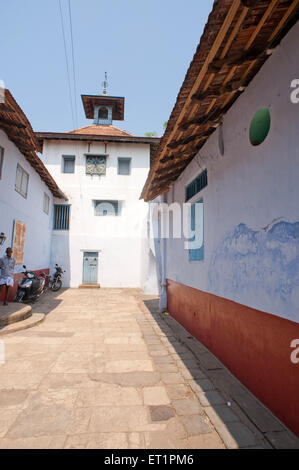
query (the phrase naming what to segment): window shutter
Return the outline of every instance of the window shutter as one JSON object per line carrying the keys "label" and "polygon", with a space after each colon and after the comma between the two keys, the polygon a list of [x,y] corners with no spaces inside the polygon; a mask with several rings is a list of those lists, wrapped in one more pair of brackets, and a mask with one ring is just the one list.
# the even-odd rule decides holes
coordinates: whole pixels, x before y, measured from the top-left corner
{"label": "window shutter", "polygon": [[25,197],[27,195],[28,181],[28,176],[24,171],[22,174],[21,192]]}
{"label": "window shutter", "polygon": [[[200,228],[203,232],[203,224],[204,222],[202,217],[202,220],[196,221],[195,212],[195,208],[196,204],[203,204],[203,199],[200,199],[198,202],[191,205],[190,218],[190,227],[193,232],[195,229],[200,230]],[[203,242],[201,247],[199,248],[193,249],[189,249],[189,261],[195,261],[204,260],[204,242]],[[202,227],[196,227],[196,222],[202,225]]]}
{"label": "window shutter", "polygon": [[22,178],[22,171],[20,166],[18,164],[17,168],[16,181],[16,189],[21,190]]}
{"label": "window shutter", "polygon": [[64,156],[63,159],[63,172],[66,173],[74,173],[75,169],[75,157],[72,156],[68,157]]}
{"label": "window shutter", "polygon": [[130,175],[131,169],[131,159],[129,158],[119,158],[118,161],[118,174],[121,175]]}

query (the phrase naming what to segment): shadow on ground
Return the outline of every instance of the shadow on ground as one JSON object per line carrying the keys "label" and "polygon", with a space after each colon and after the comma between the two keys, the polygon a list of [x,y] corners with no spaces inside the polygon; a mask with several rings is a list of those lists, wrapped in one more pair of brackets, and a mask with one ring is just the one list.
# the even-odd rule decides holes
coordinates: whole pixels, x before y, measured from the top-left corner
{"label": "shadow on ground", "polygon": [[208,349],[187,331],[173,318],[168,313],[159,313],[159,298],[141,295],[140,298],[171,345],[174,351],[180,358],[185,368],[185,377],[188,377],[190,386],[199,399],[213,425],[228,447],[253,448],[299,448],[299,439],[280,422],[261,402],[250,393]]}
{"label": "shadow on ground", "polygon": [[35,313],[43,313],[46,315],[50,314],[53,310],[54,310],[61,304],[63,300],[62,297],[63,293],[70,289],[64,288],[57,292],[54,292],[50,290],[47,290],[36,302],[28,304],[32,306],[32,312]]}

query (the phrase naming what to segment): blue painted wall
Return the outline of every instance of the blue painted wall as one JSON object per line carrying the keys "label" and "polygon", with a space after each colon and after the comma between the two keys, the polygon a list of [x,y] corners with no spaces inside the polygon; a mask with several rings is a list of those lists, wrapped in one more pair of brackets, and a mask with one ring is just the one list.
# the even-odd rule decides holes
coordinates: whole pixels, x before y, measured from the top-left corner
{"label": "blue painted wall", "polygon": [[[167,194],[168,204],[175,202],[184,203],[188,185],[207,168],[209,184],[187,202],[194,204],[200,196],[204,201],[204,259],[190,261],[188,251],[184,247],[184,239],[168,239],[167,244],[167,278],[183,284],[228,299],[255,309],[299,322],[299,132],[299,104],[293,104],[290,98],[292,90],[291,85],[293,78],[298,76],[299,50],[298,46],[299,22],[290,31],[243,93],[224,117],[222,130],[223,148],[219,146],[219,128],[213,133]],[[257,110],[267,106],[271,115],[271,127],[268,135],[262,145],[252,146],[249,139],[250,123]]]}
{"label": "blue painted wall", "polygon": [[254,230],[244,224],[240,224],[225,236],[219,244],[212,257],[209,272],[210,289],[222,296],[229,297],[238,301],[240,296],[247,302],[256,297],[264,297],[266,303],[271,302],[274,311],[288,317],[292,318],[299,313],[299,305],[296,298],[299,288],[299,222],[293,223],[282,221],[275,223],[270,229]]}

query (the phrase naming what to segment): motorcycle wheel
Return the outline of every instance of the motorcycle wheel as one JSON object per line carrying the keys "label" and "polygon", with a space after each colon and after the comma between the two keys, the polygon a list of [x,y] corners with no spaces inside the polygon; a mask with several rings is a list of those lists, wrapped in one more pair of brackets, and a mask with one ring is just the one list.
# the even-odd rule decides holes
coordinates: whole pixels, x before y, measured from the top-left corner
{"label": "motorcycle wheel", "polygon": [[21,303],[25,293],[21,291],[22,292],[18,292],[15,297],[14,301],[18,303]]}
{"label": "motorcycle wheel", "polygon": [[54,281],[51,287],[51,290],[55,292],[60,290],[62,286],[62,281],[60,280],[56,280],[58,281]]}

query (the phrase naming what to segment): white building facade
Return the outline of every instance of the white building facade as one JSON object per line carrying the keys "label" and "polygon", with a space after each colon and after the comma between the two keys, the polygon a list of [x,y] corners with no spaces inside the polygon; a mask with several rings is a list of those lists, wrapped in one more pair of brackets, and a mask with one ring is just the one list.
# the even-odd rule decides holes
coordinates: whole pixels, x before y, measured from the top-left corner
{"label": "white building facade", "polygon": [[[26,264],[31,271],[48,271],[50,266],[53,208],[53,202],[55,195],[60,202],[64,201],[63,195],[50,175],[36,154],[39,148],[30,124],[22,111],[17,105],[9,91],[5,89],[5,101],[0,106],[0,232],[4,234],[5,240],[0,249],[0,256],[3,256],[7,247],[13,247],[14,255],[17,259],[16,273],[23,272],[22,263]],[[16,282],[11,295],[16,291]]]}
{"label": "white building facade", "polygon": [[[147,238],[147,226],[148,204],[139,199],[141,190],[147,177],[150,165],[151,147],[158,139],[136,137],[113,126],[112,121],[115,103],[119,104],[122,99],[102,95],[89,97],[94,115],[94,124],[65,134],[37,133],[38,138],[43,142],[43,161],[48,170],[68,197],[67,209],[61,207],[59,201],[55,201],[53,224],[52,251],[52,265],[57,263],[66,270],[64,285],[72,287],[91,285],[106,287],[142,287],[148,292],[157,292],[156,272],[149,267],[149,248]],[[116,115],[116,119],[122,119],[122,115]]]}

